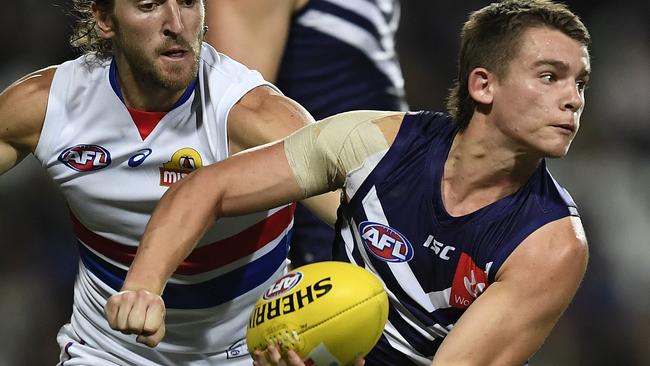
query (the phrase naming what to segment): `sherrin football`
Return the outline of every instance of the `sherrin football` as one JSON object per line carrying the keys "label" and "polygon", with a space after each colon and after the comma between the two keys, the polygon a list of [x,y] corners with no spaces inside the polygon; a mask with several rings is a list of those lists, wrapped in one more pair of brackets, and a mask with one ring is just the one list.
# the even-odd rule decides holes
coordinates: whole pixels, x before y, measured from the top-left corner
{"label": "sherrin football", "polygon": [[388,299],[381,282],[371,273],[358,266],[343,262],[328,261],[310,264],[297,268],[277,280],[264,294],[256,304],[249,321],[247,329],[247,343],[249,350],[264,349],[271,343],[278,345],[283,352],[292,349],[298,353],[307,365],[334,366],[351,365],[358,356],[364,356],[373,348],[380,336],[388,317]]}

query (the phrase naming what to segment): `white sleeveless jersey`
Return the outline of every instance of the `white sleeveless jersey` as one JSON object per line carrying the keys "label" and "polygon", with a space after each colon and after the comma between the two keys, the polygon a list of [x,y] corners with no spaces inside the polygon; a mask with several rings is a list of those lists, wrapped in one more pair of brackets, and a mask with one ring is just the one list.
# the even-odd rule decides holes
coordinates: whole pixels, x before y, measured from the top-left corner
{"label": "white sleeveless jersey", "polygon": [[115,353],[126,363],[145,365],[150,364],[140,356],[160,364],[200,364],[193,360],[206,360],[206,354],[224,353],[226,359],[247,356],[243,340],[250,309],[266,287],[285,270],[288,241],[293,218],[293,205],[246,216],[219,220],[207,233],[193,253],[181,264],[166,286],[163,298],[168,309],[166,320],[167,333],[162,343],[152,350],[135,342],[135,336],[126,336],[109,328],[103,314],[106,299],[120,289],[148,220],[156,204],[169,186],[195,169],[225,159],[228,155],[227,118],[232,106],[251,89],[268,83],[258,74],[203,44],[197,80],[174,107],[143,140],[121,98],[114,67],[111,62],[89,67],[84,56],[59,66],[52,82],[44,125],[35,154],[49,174],[60,187],[70,207],[75,234],[78,238],[81,262],[75,288],[72,327],[83,342]]}

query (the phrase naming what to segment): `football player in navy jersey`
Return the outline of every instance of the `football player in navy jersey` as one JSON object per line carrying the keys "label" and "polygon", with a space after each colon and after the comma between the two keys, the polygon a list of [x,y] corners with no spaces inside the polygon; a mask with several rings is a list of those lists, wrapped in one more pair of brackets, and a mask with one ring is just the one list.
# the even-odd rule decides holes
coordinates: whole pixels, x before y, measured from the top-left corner
{"label": "football player in navy jersey", "polygon": [[[385,110],[407,110],[403,79],[394,47],[394,39],[400,16],[400,4],[398,0],[367,1],[325,0],[211,0],[206,5],[206,22],[210,27],[205,38],[218,50],[253,69],[260,71],[266,80],[275,83],[282,92],[303,106],[318,120],[343,112],[362,109]],[[299,204],[295,214],[291,248],[289,254],[293,268],[308,263],[331,259],[331,246],[334,239],[334,230]]]}
{"label": "football player in navy jersey", "polygon": [[[522,365],[537,351],[572,299],[584,275],[588,257],[587,241],[574,201],[546,169],[546,159],[564,157],[577,132],[585,101],[584,92],[590,75],[589,34],[581,20],[564,5],[547,0],[508,0],[487,6],[471,14],[462,31],[458,79],[448,98],[449,113],[360,111],[339,114],[306,127],[283,140],[248,151],[193,173],[166,193],[152,217],[125,282],[132,288],[161,288],[210,223],[219,218],[271,207],[342,187],[344,196],[339,211],[334,259],[356,263],[382,278],[390,298],[389,320],[376,347],[366,357],[366,365]],[[256,365],[302,365],[294,352],[273,348],[255,351]],[[137,305],[141,318],[162,316],[145,310],[159,299],[145,295]],[[119,312],[120,304],[109,302],[109,314]]]}

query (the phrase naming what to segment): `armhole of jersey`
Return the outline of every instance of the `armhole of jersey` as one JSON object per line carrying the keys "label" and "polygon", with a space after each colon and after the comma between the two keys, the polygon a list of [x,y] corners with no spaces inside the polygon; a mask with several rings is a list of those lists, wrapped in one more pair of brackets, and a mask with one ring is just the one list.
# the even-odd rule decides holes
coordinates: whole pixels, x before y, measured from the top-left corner
{"label": "armhole of jersey", "polygon": [[513,238],[498,249],[493,258],[488,274],[488,279],[489,283],[493,283],[495,280],[496,274],[503,264],[522,242],[538,229],[552,222],[569,216],[573,216],[569,207],[559,207],[551,211],[546,213],[538,220],[531,221]]}
{"label": "armhole of jersey", "polygon": [[65,110],[65,101],[66,97],[64,91],[59,90],[59,80],[66,81],[70,66],[66,63],[58,66],[54,73],[48,95],[46,109],[42,127],[40,132],[38,141],[34,150],[34,155],[43,167],[47,165],[49,160],[57,158],[52,150],[52,142],[57,140],[63,131],[62,121],[65,119],[63,111]]}
{"label": "armhole of jersey", "polygon": [[267,86],[271,88],[275,91],[281,94],[280,90],[273,84],[263,79],[260,73],[253,70],[249,70],[247,75],[243,78],[239,79],[237,83],[233,84],[224,95],[224,98],[218,103],[216,112],[218,124],[216,133],[218,141],[216,145],[217,157],[219,161],[229,157],[228,117],[235,104],[249,92],[253,89],[260,86]]}
{"label": "armhole of jersey", "polygon": [[542,194],[531,195],[538,213],[533,215],[531,220],[518,232],[518,235],[498,248],[493,258],[493,263],[488,274],[488,280],[492,283],[495,279],[496,274],[500,268],[507,259],[525,239],[537,230],[547,224],[560,219],[571,216],[575,216],[579,217],[579,212],[575,203],[567,190],[556,181],[548,170],[546,164],[546,160],[542,160],[541,164],[535,174],[536,178],[530,178],[540,180]]}

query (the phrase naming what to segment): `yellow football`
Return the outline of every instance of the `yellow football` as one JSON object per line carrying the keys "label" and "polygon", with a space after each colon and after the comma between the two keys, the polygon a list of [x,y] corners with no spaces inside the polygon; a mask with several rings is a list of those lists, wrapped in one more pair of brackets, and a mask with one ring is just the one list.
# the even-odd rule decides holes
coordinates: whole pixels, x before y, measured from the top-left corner
{"label": "yellow football", "polygon": [[357,357],[366,355],[378,341],[387,320],[388,312],[388,299],[382,284],[376,276],[360,267],[349,263],[329,261],[310,264],[295,269],[279,279],[268,288],[253,310],[247,328],[247,345],[251,352],[255,349],[265,349],[271,343],[278,345],[283,352],[293,348],[305,361],[306,365],[336,366],[351,365]]}

